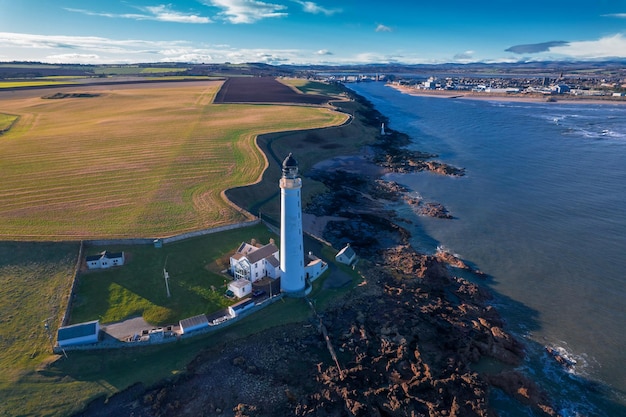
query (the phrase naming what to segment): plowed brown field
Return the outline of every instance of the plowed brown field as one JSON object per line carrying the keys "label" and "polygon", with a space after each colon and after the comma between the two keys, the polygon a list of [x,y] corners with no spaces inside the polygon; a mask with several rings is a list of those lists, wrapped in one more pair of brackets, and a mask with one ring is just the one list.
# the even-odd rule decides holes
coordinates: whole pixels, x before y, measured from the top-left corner
{"label": "plowed brown field", "polygon": [[320,95],[298,93],[297,91],[271,77],[237,77],[226,80],[215,98],[215,103],[292,103],[297,104],[320,105],[329,101],[329,97]]}

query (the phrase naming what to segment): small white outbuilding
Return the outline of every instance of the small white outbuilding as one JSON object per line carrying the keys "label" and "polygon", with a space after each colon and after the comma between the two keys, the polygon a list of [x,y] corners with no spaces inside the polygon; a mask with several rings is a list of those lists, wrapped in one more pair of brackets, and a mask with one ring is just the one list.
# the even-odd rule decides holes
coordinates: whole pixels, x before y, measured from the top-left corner
{"label": "small white outbuilding", "polygon": [[232,291],[237,298],[242,298],[251,293],[252,291],[252,283],[246,279],[240,278],[229,283],[228,288],[231,292]]}
{"label": "small white outbuilding", "polygon": [[254,300],[250,299],[243,300],[233,305],[228,307],[229,313],[232,317],[235,317],[242,313],[242,312],[247,310],[255,306],[255,304]]}
{"label": "small white outbuilding", "polygon": [[99,333],[100,331],[99,320],[75,324],[73,325],[60,327],[57,332],[57,344],[61,347],[97,343],[99,339]]}
{"label": "small white outbuilding", "polygon": [[181,334],[185,334],[193,331],[202,329],[209,326],[209,324],[207,316],[203,314],[184,319],[179,321],[179,325]]}
{"label": "small white outbuilding", "polygon": [[351,265],[356,259],[356,255],[355,251],[351,248],[349,242],[344,248],[339,251],[335,257],[336,261],[340,262],[347,265]]}

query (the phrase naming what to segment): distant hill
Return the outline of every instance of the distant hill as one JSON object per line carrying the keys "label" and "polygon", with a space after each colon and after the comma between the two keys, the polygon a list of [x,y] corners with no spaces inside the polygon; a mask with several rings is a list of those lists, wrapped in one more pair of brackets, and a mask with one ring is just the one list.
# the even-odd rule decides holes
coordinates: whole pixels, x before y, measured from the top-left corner
{"label": "distant hill", "polygon": [[496,63],[490,64],[482,63],[460,64],[456,63],[407,65],[403,64],[378,64],[333,66],[317,65],[272,65],[261,63],[252,63],[234,64],[230,63],[208,64],[180,63],[150,63],[119,65],[97,65],[49,64],[34,62],[10,62],[0,63],[0,79],[25,79],[54,76],[108,76],[125,75],[150,76],[167,75],[270,76],[315,75],[319,73],[372,73],[395,74],[457,74],[514,75],[545,76],[552,75],[614,77],[626,78],[626,60],[588,61],[586,62],[550,61],[522,63]]}

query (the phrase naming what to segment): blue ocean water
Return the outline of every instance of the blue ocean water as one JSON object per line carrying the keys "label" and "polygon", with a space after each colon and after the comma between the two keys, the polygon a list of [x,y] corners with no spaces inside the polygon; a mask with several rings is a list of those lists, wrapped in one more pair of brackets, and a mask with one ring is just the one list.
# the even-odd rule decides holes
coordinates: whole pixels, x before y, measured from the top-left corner
{"label": "blue ocean water", "polygon": [[[553,397],[560,413],[565,416],[609,416],[626,415],[626,106],[613,104],[533,103],[466,100],[409,96],[381,83],[361,83],[348,86],[372,102],[378,110],[390,119],[390,127],[410,135],[415,149],[439,154],[438,160],[466,169],[466,177],[452,178],[427,173],[391,174],[386,177],[405,185],[428,201],[440,202],[456,217],[452,221],[415,216],[409,207],[396,206],[402,217],[412,220],[413,245],[425,252],[434,252],[439,244],[470,261],[491,277],[485,282],[496,296],[494,303],[507,321],[508,329],[525,340],[529,358],[524,367]],[[494,402],[504,416],[533,415],[530,410],[509,403],[504,397],[496,396]],[[546,346],[556,349],[574,365],[566,370],[545,351]]]}

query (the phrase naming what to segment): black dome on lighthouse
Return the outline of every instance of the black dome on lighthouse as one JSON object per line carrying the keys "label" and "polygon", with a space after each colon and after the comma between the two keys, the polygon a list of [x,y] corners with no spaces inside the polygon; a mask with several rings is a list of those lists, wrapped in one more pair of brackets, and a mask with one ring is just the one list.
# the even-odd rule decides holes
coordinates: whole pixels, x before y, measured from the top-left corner
{"label": "black dome on lighthouse", "polygon": [[292,179],[297,177],[298,171],[298,164],[296,160],[290,152],[289,154],[285,159],[282,164],[282,174],[284,178],[290,178]]}
{"label": "black dome on lighthouse", "polygon": [[298,166],[298,164],[296,160],[293,156],[292,153],[289,153],[289,154],[285,159],[282,164],[283,169],[288,168],[297,168]]}

